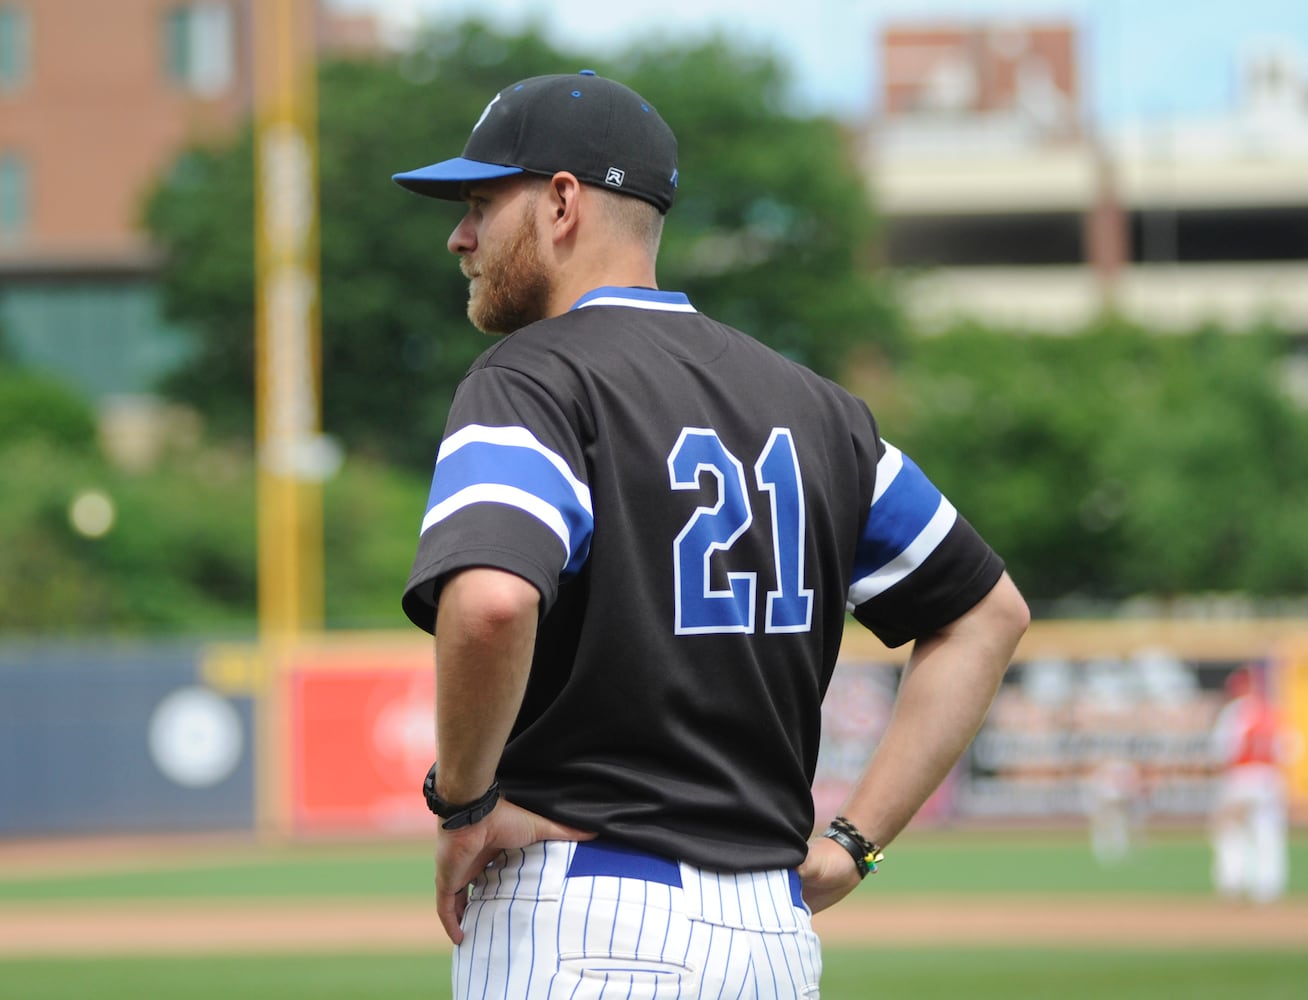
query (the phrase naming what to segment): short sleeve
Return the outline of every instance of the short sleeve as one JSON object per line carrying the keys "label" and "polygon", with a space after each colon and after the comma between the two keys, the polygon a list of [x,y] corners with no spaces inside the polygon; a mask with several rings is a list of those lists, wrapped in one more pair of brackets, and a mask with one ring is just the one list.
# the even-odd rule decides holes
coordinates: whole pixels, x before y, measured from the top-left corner
{"label": "short sleeve", "polygon": [[406,615],[418,626],[432,632],[442,578],[455,571],[474,566],[496,567],[523,577],[541,591],[543,611],[555,601],[560,581],[578,573],[587,559],[593,527],[591,495],[584,471],[583,450],[576,431],[553,396],[532,378],[508,368],[490,366],[474,370],[459,386],[436,462],[426,508],[420,525],[418,547],[402,601]]}
{"label": "short sleeve", "polygon": [[884,450],[878,461],[875,489],[858,545],[847,604],[856,619],[892,648],[938,629],[964,614],[991,590],[1004,571],[1003,562],[906,454],[883,440]]}

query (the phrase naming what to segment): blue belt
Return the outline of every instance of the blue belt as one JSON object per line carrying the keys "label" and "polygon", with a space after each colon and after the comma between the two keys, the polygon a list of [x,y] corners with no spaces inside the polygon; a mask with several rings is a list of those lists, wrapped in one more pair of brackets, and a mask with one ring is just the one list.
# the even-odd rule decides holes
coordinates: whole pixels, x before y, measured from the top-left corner
{"label": "blue belt", "polygon": [[[674,860],[610,841],[589,841],[578,843],[567,873],[567,877],[601,876],[634,878],[677,887],[682,885],[680,865]],[[796,907],[803,908],[802,889],[798,873],[792,869],[787,871],[792,902]]]}

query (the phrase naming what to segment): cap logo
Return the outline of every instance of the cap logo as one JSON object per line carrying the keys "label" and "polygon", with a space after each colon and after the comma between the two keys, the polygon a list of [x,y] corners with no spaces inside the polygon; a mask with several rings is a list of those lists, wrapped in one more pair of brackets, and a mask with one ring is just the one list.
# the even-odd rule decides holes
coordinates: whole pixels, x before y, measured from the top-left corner
{"label": "cap logo", "polygon": [[497,94],[487,105],[471,131],[475,132],[487,118],[492,108],[500,99],[501,95]]}
{"label": "cap logo", "polygon": [[605,183],[611,186],[618,187],[622,187],[625,177],[625,172],[619,168],[613,167],[609,167],[606,174]]}

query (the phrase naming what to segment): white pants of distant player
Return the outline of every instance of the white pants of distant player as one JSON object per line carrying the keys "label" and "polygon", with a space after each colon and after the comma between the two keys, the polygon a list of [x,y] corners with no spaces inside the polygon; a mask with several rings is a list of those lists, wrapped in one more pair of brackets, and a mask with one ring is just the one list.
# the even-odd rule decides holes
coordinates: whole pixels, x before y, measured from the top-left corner
{"label": "white pants of distant player", "polygon": [[1130,852],[1142,814],[1141,781],[1138,769],[1128,761],[1109,760],[1102,763],[1091,772],[1084,785],[1083,794],[1089,818],[1092,851],[1098,862],[1106,867],[1122,863]]}
{"label": "white pants of distant player", "polygon": [[1288,812],[1286,783],[1278,768],[1266,764],[1249,764],[1232,768],[1219,779],[1212,829],[1214,885],[1220,895],[1226,899],[1266,903],[1279,899],[1286,891],[1288,879]]}

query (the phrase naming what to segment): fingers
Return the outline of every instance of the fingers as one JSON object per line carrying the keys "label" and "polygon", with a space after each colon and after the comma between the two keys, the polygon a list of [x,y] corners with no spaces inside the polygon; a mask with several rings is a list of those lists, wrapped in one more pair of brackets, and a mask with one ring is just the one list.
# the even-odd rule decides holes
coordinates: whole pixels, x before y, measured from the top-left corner
{"label": "fingers", "polygon": [[817,913],[833,905],[856,888],[860,881],[851,859],[842,849],[826,840],[818,840],[811,843],[808,854],[797,870],[801,880],[803,898],[813,913]]}
{"label": "fingers", "polygon": [[460,945],[464,936],[460,926],[468,905],[467,886],[508,849],[523,847],[542,840],[585,841],[594,839],[598,834],[552,821],[502,800],[480,824],[456,831],[440,831],[436,850],[436,904],[441,925],[453,944]]}
{"label": "fingers", "polygon": [[449,940],[456,946],[461,944],[464,936],[461,927],[462,918],[467,906],[467,894],[466,889],[458,893],[438,892],[437,899],[437,911],[440,922]]}

